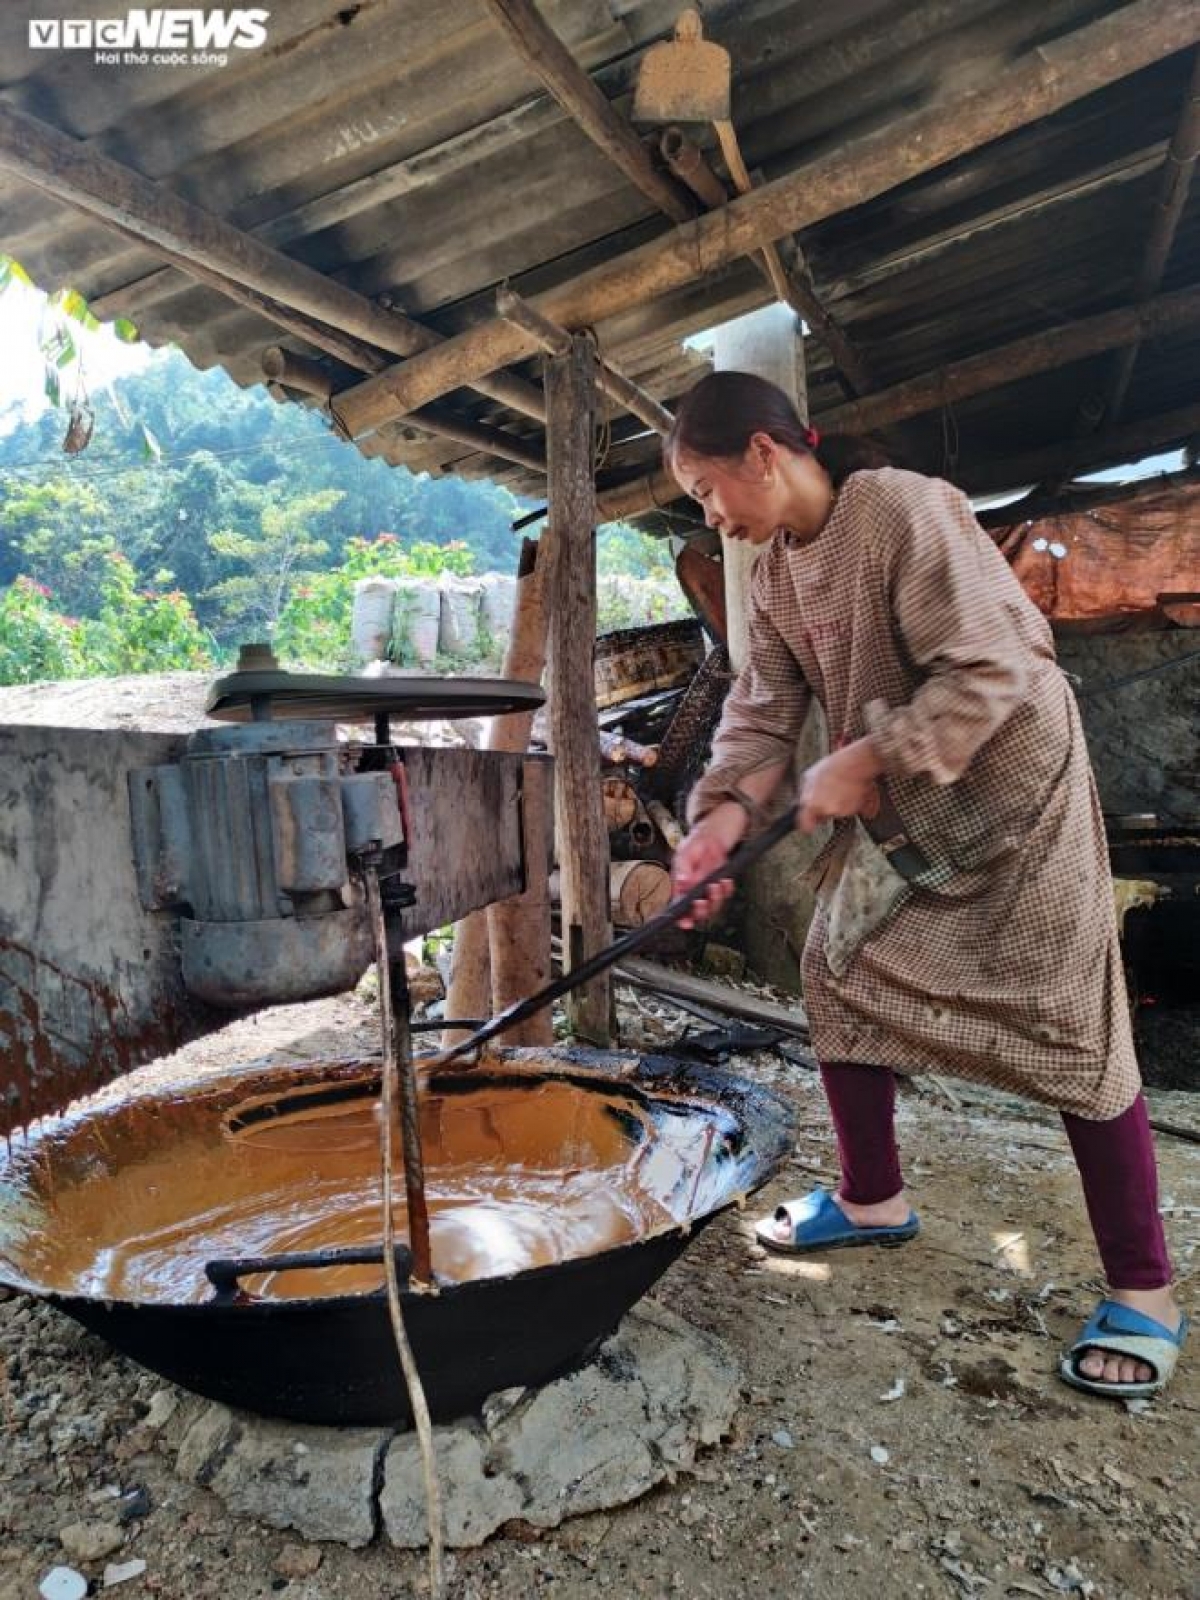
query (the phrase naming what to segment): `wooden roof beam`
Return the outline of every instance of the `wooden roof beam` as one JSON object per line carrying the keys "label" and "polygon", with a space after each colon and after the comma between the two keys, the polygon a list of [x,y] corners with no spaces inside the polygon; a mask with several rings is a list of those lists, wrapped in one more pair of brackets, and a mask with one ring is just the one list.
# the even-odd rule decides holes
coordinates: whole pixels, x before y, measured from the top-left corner
{"label": "wooden roof beam", "polygon": [[[666,436],[675,421],[671,413],[624,374],[597,356],[595,366],[597,386],[655,432]],[[572,334],[546,319],[516,292],[503,287],[496,296],[497,311],[502,318],[529,332],[545,350],[556,356],[566,356],[571,350]]]}
{"label": "wooden roof beam", "polygon": [[[1134,301],[1141,304],[1151,299],[1159,290],[1200,154],[1200,51],[1197,51],[1183,107],[1165,158],[1152,226],[1148,235],[1134,290]],[[1104,427],[1114,427],[1122,412],[1141,341],[1124,348],[1115,363],[1104,392]]]}
{"label": "wooden roof beam", "polygon": [[821,413],[819,419],[823,429],[856,432],[877,429],[1032,375],[1051,370],[1112,349],[1135,345],[1143,340],[1193,329],[1200,324],[1200,291],[1199,287],[1168,294],[1139,306],[1132,306],[1044,330],[926,373],[868,397]]}
{"label": "wooden roof beam", "polygon": [[[647,244],[535,298],[534,305],[545,317],[568,328],[596,323],[690,283],[771,241],[855,206],[1020,127],[1044,117],[1156,61],[1200,42],[1200,7],[1192,0],[1135,0],[1110,14],[1034,51],[965,94],[940,100],[893,122]],[[347,426],[356,437],[453,389],[533,353],[537,342],[499,317],[471,329],[341,394],[339,402]]]}
{"label": "wooden roof beam", "polygon": [[982,464],[971,473],[966,486],[972,493],[988,493],[1051,481],[1060,483],[1068,473],[1095,470],[1132,461],[1172,446],[1182,447],[1200,437],[1200,403],[1140,420],[1084,442],[1073,438],[1009,460]]}
{"label": "wooden roof beam", "polygon": [[[725,205],[729,194],[695,147],[674,128],[662,140],[664,159],[679,182],[657,170],[635,132],[602,94],[530,0],[484,0],[522,58],[584,132],[660,210],[676,222],[687,222],[695,213],[692,194],[709,206]],[[803,316],[847,379],[852,393],[862,393],[873,387],[865,365],[820,303],[806,265],[797,273],[787,272],[771,242],[754,254],[776,296]],[[739,189],[748,190],[751,182],[743,167]]]}
{"label": "wooden roof beam", "polygon": [[[165,245],[157,245],[158,253],[200,282],[276,324],[314,348],[363,373],[377,373],[388,365],[387,358],[377,348],[292,309],[205,265],[183,259]],[[433,404],[418,409],[409,420],[419,430],[543,473],[546,469],[545,456],[508,432],[473,422],[445,405]],[[329,377],[315,362],[303,362],[304,376],[300,384],[290,384],[278,373],[273,355],[280,347],[269,347],[262,364],[269,383],[282,383],[320,399],[343,434]],[[119,235],[138,241],[138,237],[122,225],[112,221],[108,226]],[[293,376],[303,369],[292,366]]]}
{"label": "wooden roof beam", "polygon": [[[0,103],[0,165],[19,178],[152,249],[193,276],[204,277],[201,268],[391,355],[410,356],[437,347],[442,337],[400,313],[380,307],[339,282],[275,250],[209,212],[42,121]],[[545,403],[535,387],[511,376],[481,376],[478,391],[543,422]]]}
{"label": "wooden roof beam", "polygon": [[675,222],[686,222],[695,215],[691,193],[670,176],[658,170],[634,130],[615,110],[540,13],[533,0],[483,0],[521,58],[593,143],[597,145],[646,197]]}
{"label": "wooden roof beam", "polygon": [[[850,397],[869,392],[875,385],[866,362],[851,343],[846,333],[822,305],[801,245],[793,239],[795,259],[790,269],[774,250],[756,257],[774,291],[802,317],[816,338],[825,345]],[[720,178],[712,170],[698,147],[677,127],[667,127],[660,138],[660,147],[666,164],[709,207],[724,206],[730,198]]]}

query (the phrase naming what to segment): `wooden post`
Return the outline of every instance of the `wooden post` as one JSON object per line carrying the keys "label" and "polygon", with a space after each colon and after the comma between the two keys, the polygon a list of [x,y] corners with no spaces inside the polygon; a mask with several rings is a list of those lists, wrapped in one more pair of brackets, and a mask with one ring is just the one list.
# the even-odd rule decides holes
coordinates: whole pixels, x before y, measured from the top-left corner
{"label": "wooden post", "polygon": [[[566,973],[610,943],[608,838],[602,807],[593,661],[596,632],[594,442],[594,349],[587,338],[573,335],[569,352],[547,360],[546,380],[549,511],[555,542],[555,555],[546,577],[550,628],[549,642],[551,747],[555,757],[555,815],[562,888],[563,962]],[[566,1008],[573,1032],[593,1043],[607,1046],[612,1039],[610,979],[603,973],[567,997]]]}
{"label": "wooden post", "polygon": [[[545,839],[549,801],[538,773],[527,770],[523,790],[523,821],[528,879],[525,892],[469,914],[456,927],[446,1013],[449,1018],[486,1018],[550,982],[550,919]],[[524,539],[519,559],[513,625],[501,676],[531,682],[541,681],[546,661],[546,620],[543,579],[536,540]],[[493,717],[487,730],[486,747],[489,751],[521,752],[527,749],[533,717],[532,711]],[[553,1041],[552,1020],[548,1012],[536,1016],[504,1035],[506,1045],[547,1044]],[[464,1030],[445,1029],[441,1045],[446,1049],[468,1036]]]}
{"label": "wooden post", "polygon": [[[482,1021],[491,1015],[491,984],[487,909],[479,909],[460,919],[455,926],[444,1015],[451,1020]],[[445,1049],[466,1039],[474,1029],[449,1027],[442,1030],[441,1045]]]}
{"label": "wooden post", "polygon": [[[531,759],[525,763],[522,793],[522,821],[526,866],[526,888],[522,893],[487,907],[493,1015],[545,986],[551,979],[551,934],[547,840],[551,825],[552,797],[544,763]],[[512,630],[502,669],[502,677],[534,682],[542,680],[547,652],[544,566],[537,542],[526,538],[521,549]],[[491,720],[488,749],[524,752],[528,746],[533,713],[515,713]],[[510,1030],[505,1036],[506,1044],[533,1046],[553,1043],[553,1015],[546,1009]]]}

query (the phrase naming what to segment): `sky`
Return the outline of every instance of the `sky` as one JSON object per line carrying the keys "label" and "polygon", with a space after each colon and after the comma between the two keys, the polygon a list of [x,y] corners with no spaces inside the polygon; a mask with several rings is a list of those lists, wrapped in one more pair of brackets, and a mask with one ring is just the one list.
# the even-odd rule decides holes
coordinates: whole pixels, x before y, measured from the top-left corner
{"label": "sky", "polygon": [[[46,313],[46,296],[39,291],[13,279],[0,295],[0,429],[6,433],[20,422],[37,416],[46,404],[43,387],[45,360],[40,348],[41,331]],[[68,318],[68,325],[77,345],[83,348],[84,372],[89,391],[95,393],[114,378],[142,369],[152,359],[154,352],[144,344],[126,344],[117,339],[108,326],[90,334]]]}

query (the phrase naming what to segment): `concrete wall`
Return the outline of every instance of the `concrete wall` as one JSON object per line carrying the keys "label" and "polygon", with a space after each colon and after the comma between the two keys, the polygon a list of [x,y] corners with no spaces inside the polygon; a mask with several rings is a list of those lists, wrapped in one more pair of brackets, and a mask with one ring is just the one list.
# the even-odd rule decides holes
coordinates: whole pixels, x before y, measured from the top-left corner
{"label": "concrete wall", "polygon": [[[1106,814],[1157,812],[1169,820],[1200,818],[1200,630],[1179,629],[1155,632],[1059,637],[1058,650],[1061,667],[1080,681],[1077,688],[1089,749]],[[1116,688],[1105,687],[1147,668],[1162,666],[1167,669]]]}

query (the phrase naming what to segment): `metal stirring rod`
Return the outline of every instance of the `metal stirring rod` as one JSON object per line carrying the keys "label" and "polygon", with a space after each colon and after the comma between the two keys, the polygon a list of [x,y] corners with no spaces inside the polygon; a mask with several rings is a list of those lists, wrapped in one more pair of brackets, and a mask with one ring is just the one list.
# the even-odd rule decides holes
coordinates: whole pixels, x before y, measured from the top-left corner
{"label": "metal stirring rod", "polygon": [[461,1042],[434,1055],[420,1058],[420,1065],[427,1070],[443,1066],[465,1056],[499,1034],[534,1015],[575,988],[587,982],[679,922],[716,882],[737,877],[791,832],[797,824],[799,804],[791,806],[759,834],[743,842],[727,860],[644,924],[628,933],[538,991],[499,1012]]}

